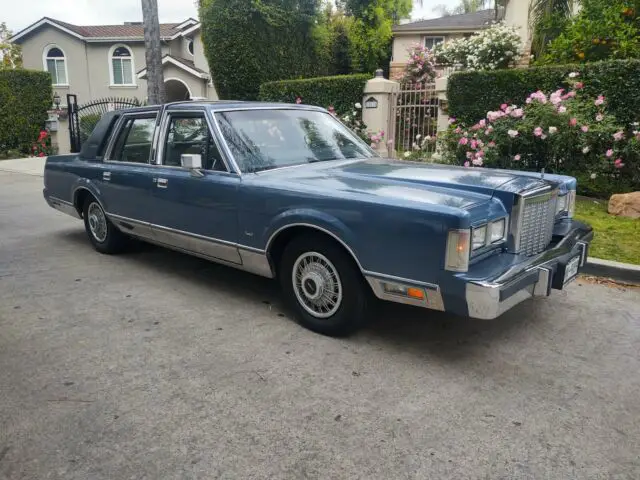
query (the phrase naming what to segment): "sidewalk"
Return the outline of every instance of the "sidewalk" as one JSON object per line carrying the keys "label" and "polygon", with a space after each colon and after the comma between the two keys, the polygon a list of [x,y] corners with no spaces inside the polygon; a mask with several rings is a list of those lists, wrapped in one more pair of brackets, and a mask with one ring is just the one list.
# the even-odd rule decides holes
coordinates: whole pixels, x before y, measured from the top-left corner
{"label": "sidewalk", "polygon": [[20,173],[37,176],[43,176],[45,161],[46,163],[46,157],[31,157],[27,158],[6,160],[0,160],[0,171],[5,171],[9,172]]}

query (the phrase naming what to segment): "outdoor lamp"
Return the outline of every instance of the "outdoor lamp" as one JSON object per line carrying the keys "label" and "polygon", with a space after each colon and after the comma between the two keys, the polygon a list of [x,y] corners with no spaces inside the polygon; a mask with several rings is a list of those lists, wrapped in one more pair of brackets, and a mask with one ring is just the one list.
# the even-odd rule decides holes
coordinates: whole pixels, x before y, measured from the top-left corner
{"label": "outdoor lamp", "polygon": [[59,109],[61,101],[59,94],[56,91],[53,96],[53,102],[57,110]]}

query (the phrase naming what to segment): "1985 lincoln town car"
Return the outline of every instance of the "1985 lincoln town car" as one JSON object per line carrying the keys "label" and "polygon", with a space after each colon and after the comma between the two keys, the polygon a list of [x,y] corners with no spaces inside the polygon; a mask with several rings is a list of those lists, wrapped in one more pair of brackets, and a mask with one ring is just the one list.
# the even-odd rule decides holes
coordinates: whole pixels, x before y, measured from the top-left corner
{"label": "1985 lincoln town car", "polygon": [[45,164],[44,197],[50,206],[83,220],[90,241],[99,253],[121,252],[131,236],[278,280],[300,323],[317,332],[332,335],[346,335],[362,325],[372,292],[379,299],[491,320],[529,297],[550,295],[552,289],[562,289],[586,262],[592,228],[572,219],[577,180],[564,176],[426,164],[383,159],[327,111],[317,107],[239,102],[180,103],[105,113],[78,155],[51,156]]}

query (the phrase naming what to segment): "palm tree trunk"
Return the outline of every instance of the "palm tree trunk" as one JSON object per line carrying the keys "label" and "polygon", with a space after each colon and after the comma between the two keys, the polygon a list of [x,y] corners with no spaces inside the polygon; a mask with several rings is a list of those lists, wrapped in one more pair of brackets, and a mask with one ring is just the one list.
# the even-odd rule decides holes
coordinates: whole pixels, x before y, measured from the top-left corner
{"label": "palm tree trunk", "polygon": [[146,55],[147,81],[147,95],[149,104],[159,104],[164,103],[165,99],[164,77],[162,66],[162,55],[157,0],[142,0],[142,5],[144,29],[144,36]]}

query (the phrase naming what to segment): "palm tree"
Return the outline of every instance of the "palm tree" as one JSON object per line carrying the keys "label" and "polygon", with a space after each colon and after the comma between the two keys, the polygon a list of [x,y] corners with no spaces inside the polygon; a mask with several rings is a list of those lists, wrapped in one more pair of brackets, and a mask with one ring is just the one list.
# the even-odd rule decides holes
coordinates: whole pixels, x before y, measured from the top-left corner
{"label": "palm tree", "polygon": [[[558,25],[572,16],[579,1],[580,0],[532,0],[529,9],[529,22],[533,33],[532,48],[532,52],[538,57],[543,53],[549,42],[559,34]],[[556,26],[552,25],[555,20]]]}

